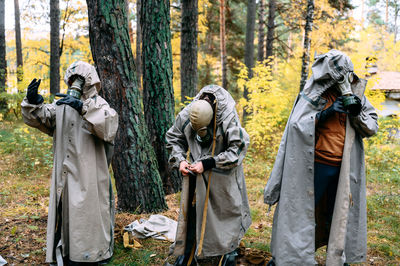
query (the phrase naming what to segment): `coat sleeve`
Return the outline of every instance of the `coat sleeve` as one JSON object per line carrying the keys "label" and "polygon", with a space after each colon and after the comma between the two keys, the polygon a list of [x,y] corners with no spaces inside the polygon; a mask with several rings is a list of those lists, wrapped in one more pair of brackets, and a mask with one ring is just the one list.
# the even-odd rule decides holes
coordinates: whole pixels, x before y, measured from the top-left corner
{"label": "coat sleeve", "polygon": [[358,134],[359,134],[363,137],[369,137],[375,134],[378,130],[378,124],[377,122],[378,116],[374,108],[365,96],[363,96],[363,100],[362,101],[363,103],[361,111],[359,115],[354,117],[350,116],[349,115],[351,124],[354,128]]}
{"label": "coat sleeve", "polygon": [[169,158],[169,162],[173,168],[179,168],[180,162],[186,160],[186,156],[188,148],[188,144],[186,138],[184,134],[184,130],[187,125],[189,120],[183,121],[181,113],[178,115],[173,126],[167,131],[166,136],[167,145],[166,146],[170,154]]}
{"label": "coat sleeve", "polygon": [[214,156],[216,167],[222,169],[231,169],[241,164],[245,156],[248,147],[250,142],[249,136],[245,130],[239,123],[235,115],[229,122],[225,133],[225,139],[227,143],[227,149],[224,151]]}
{"label": "coat sleeve", "polygon": [[88,130],[94,135],[107,142],[111,143],[114,141],[118,127],[118,115],[115,110],[111,108],[107,102],[100,96],[95,96],[84,101],[82,110],[83,114],[83,118],[88,122]]}
{"label": "coat sleeve", "polygon": [[36,128],[45,133],[52,136],[56,125],[56,111],[54,103],[50,104],[46,104],[42,103],[38,105],[30,104],[25,96],[21,104],[22,116],[25,123],[30,126]]}

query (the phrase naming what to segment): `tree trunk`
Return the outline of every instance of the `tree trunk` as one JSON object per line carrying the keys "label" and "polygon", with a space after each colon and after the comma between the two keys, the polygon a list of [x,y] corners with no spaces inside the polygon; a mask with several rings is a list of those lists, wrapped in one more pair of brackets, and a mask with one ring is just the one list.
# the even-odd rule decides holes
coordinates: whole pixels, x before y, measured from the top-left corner
{"label": "tree trunk", "polygon": [[183,0],[182,3],[181,30],[181,56],[180,60],[181,68],[181,102],[183,103],[188,99],[185,97],[194,97],[197,92],[197,83],[198,79],[197,70],[197,51],[198,43],[197,45],[198,15],[198,0]]}
{"label": "tree trunk", "polygon": [[50,93],[54,95],[60,91],[60,36],[60,32],[59,27],[60,23],[60,19],[59,0],[51,0],[50,3]]}
{"label": "tree trunk", "polygon": [[141,14],[140,13],[142,0],[137,0],[136,6],[137,10],[136,33],[137,38],[136,39],[136,54],[137,72],[138,84],[139,89],[142,88],[142,53],[141,49],[142,39],[142,35],[141,22],[140,18]]}
{"label": "tree trunk", "polygon": [[307,8],[306,21],[304,35],[303,53],[302,60],[301,80],[300,81],[300,92],[302,91],[305,85],[308,76],[308,72],[310,57],[310,53],[309,55],[311,42],[310,36],[312,29],[313,20],[314,14],[314,0],[308,0],[307,3]]}
{"label": "tree trunk", "polygon": [[226,53],[225,32],[225,0],[220,0],[220,50],[221,58],[222,78],[222,87],[228,90],[227,85],[227,62]]}
{"label": "tree trunk", "polygon": [[130,10],[129,8],[130,0],[125,0],[125,5],[127,13],[127,21],[129,33],[130,41],[132,43],[134,42],[133,33],[132,25],[130,15]]}
{"label": "tree trunk", "polygon": [[266,59],[270,59],[271,56],[273,56],[273,44],[274,40],[275,20],[276,0],[269,0],[269,6],[268,23],[267,28],[268,26],[266,45]]}
{"label": "tree trunk", "polygon": [[394,20],[394,44],[396,44],[397,40],[397,24],[398,14],[400,10],[399,11],[399,6],[396,1],[395,5]]}
{"label": "tree trunk", "polygon": [[119,128],[115,142],[115,150],[112,162],[118,197],[118,206],[122,211],[140,212],[158,212],[167,209],[154,151],[149,142],[149,136],[141,106],[141,100],[137,85],[136,70],[130,43],[124,0],[109,1],[105,0],[87,0],[89,19],[89,34],[92,54],[102,83],[102,95],[119,114]]}
{"label": "tree trunk", "polygon": [[5,91],[5,87],[7,75],[7,70],[6,51],[5,30],[5,0],[0,0],[0,92],[4,92]]}
{"label": "tree trunk", "polygon": [[15,27],[16,45],[17,65],[17,81],[19,86],[23,80],[23,66],[22,47],[21,34],[20,21],[20,17],[19,4],[18,0],[14,0],[15,21]]}
{"label": "tree trunk", "polygon": [[146,47],[143,51],[142,55],[143,71],[143,89],[144,101],[143,101],[145,117],[149,131],[150,141],[156,154],[159,172],[164,186],[164,193],[169,194],[174,193],[179,191],[181,187],[181,181],[177,171],[172,171],[169,166],[168,161],[168,153],[166,146],[165,134],[172,125],[174,120],[174,98],[172,80],[172,53],[171,42],[170,19],[170,5],[169,1],[161,0],[147,0],[142,2],[141,11],[141,16],[143,40],[142,47]]}
{"label": "tree trunk", "polygon": [[260,0],[259,5],[259,13],[258,11],[259,17],[259,22],[258,20],[259,25],[258,38],[258,53],[257,60],[261,62],[264,60],[264,40],[265,36],[264,29],[265,25],[264,16],[265,9],[264,11],[264,0]]}
{"label": "tree trunk", "polygon": [[[246,28],[245,51],[245,57],[244,59],[246,67],[248,71],[248,79],[252,78],[253,74],[254,60],[254,40],[255,28],[256,6],[256,0],[248,0],[247,5],[247,19]],[[245,85],[243,97],[248,101],[248,95],[249,93],[247,88]],[[243,121],[245,121],[249,113],[244,108],[243,117]]]}

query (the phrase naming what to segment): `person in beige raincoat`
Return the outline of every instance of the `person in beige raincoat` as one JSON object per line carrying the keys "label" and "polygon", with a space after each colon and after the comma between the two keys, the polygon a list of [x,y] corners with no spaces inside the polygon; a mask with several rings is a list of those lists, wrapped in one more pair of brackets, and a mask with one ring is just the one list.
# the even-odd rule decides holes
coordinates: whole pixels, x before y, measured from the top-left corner
{"label": "person in beige raincoat", "polygon": [[51,263],[57,262],[58,265],[67,264],[99,262],[110,258],[113,253],[114,207],[114,199],[110,177],[108,170],[108,161],[107,154],[115,138],[118,126],[118,115],[98,93],[100,82],[98,75],[94,67],[87,63],[79,61],[72,64],[67,70],[64,79],[69,88],[67,96],[50,104],[45,104],[42,97],[38,92],[40,81],[34,79],[28,87],[27,95],[22,102],[22,113],[25,123],[53,137],[53,145],[54,159],[50,193],[47,230],[47,241],[46,262]]}
{"label": "person in beige raincoat", "polygon": [[[241,126],[235,107],[235,102],[229,93],[221,87],[214,85],[210,85],[203,88],[197,95],[194,100],[179,113],[174,124],[166,134],[167,147],[170,151],[170,163],[175,167],[179,168],[183,175],[183,187],[181,197],[181,205],[174,251],[174,256],[179,256],[175,265],[188,265],[189,258],[194,256],[199,258],[224,255],[221,265],[235,265],[235,252],[241,239],[251,224],[251,220],[242,163],[249,144],[249,136]],[[203,214],[205,202],[207,202],[206,215]],[[209,183],[209,195],[207,198],[207,187]],[[212,142],[215,135],[215,143]]]}
{"label": "person in beige raincoat", "polygon": [[[315,249],[327,244],[327,254],[326,265],[341,265],[365,261],[367,245],[366,186],[363,138],[372,136],[377,132],[378,128],[376,111],[364,95],[366,81],[358,78],[353,74],[353,64],[348,56],[338,50],[331,50],[330,52],[317,56],[312,67],[312,75],[296,100],[284,132],[274,166],[264,191],[264,201],[271,206],[277,203],[274,215],[271,242],[271,250],[273,259],[268,265],[315,265]],[[354,108],[345,108],[347,96],[354,100]],[[344,88],[350,89],[350,94],[342,93]]]}

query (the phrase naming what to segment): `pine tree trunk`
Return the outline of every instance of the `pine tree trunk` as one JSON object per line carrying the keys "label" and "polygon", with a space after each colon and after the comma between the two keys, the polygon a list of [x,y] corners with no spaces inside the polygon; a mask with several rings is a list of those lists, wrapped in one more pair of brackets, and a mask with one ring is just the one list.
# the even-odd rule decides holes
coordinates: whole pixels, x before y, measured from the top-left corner
{"label": "pine tree trunk", "polygon": [[181,57],[180,61],[181,67],[181,102],[183,103],[188,99],[185,97],[194,97],[197,92],[197,83],[198,79],[197,70],[197,51],[198,43],[197,45],[198,15],[198,0],[183,0],[182,3],[181,28]]}
{"label": "pine tree trunk", "polygon": [[259,17],[258,24],[259,28],[258,33],[258,53],[257,60],[261,62],[264,60],[264,40],[265,36],[264,29],[265,25],[264,16],[265,9],[264,11],[264,0],[260,0],[259,5],[259,13],[258,11]]}
{"label": "pine tree trunk", "polygon": [[137,0],[136,6],[137,10],[136,32],[136,37],[137,35],[136,42],[136,57],[137,69],[137,73],[138,85],[139,89],[142,88],[142,51],[141,47],[142,41],[142,32],[140,16],[141,16],[140,12],[141,8],[141,4],[142,0]]}
{"label": "pine tree trunk", "polygon": [[149,136],[141,106],[141,100],[137,84],[135,65],[131,48],[128,30],[125,6],[124,0],[109,1],[105,0],[87,0],[89,19],[89,34],[92,54],[102,83],[102,95],[119,114],[119,128],[115,142],[115,149],[112,164],[116,184],[118,199],[118,208],[124,211],[147,212],[158,212],[167,208],[162,188],[162,184],[158,170],[154,151],[149,142]]}
{"label": "pine tree trunk", "polygon": [[310,53],[309,55],[311,42],[310,36],[312,29],[313,20],[314,14],[314,0],[308,0],[307,3],[307,8],[306,21],[304,35],[303,53],[302,62],[301,78],[300,83],[300,92],[302,91],[305,85],[308,75],[308,71],[310,60]]}
{"label": "pine tree trunk", "polygon": [[227,62],[226,53],[225,32],[225,0],[220,0],[220,50],[221,58],[222,78],[222,87],[228,90],[227,79]]}
{"label": "pine tree trunk", "polygon": [[[248,0],[247,7],[247,19],[246,28],[245,51],[245,64],[247,68],[248,72],[248,76],[250,79],[253,75],[254,59],[254,40],[255,28],[256,6],[256,1],[254,0]],[[247,88],[245,85],[244,89],[244,93],[243,95],[246,100],[248,100],[248,95],[249,93]],[[243,117],[243,121],[245,121],[249,113],[244,108]]]}
{"label": "pine tree trunk", "polygon": [[5,91],[5,87],[7,75],[7,70],[6,51],[5,30],[5,0],[0,0],[0,92],[1,92]]}
{"label": "pine tree trunk", "polygon": [[60,19],[59,0],[51,0],[50,3],[50,93],[54,95],[60,91],[60,35],[60,31],[59,29]]}
{"label": "pine tree trunk", "polygon": [[275,20],[276,0],[269,0],[269,8],[268,21],[267,28],[268,26],[266,45],[266,59],[270,59],[271,56],[273,56],[273,44],[274,40]]}
{"label": "pine tree trunk", "polygon": [[164,192],[167,194],[176,193],[181,187],[181,181],[177,171],[172,171],[169,166],[168,161],[168,153],[166,146],[165,134],[172,125],[174,120],[174,98],[172,82],[172,53],[171,42],[170,19],[170,6],[169,1],[161,0],[147,0],[142,2],[141,11],[141,16],[143,40],[142,47],[146,47],[143,51],[142,55],[143,71],[143,88],[144,102],[143,100],[145,118],[149,129],[150,141],[155,151],[158,163],[158,167],[164,187]]}
{"label": "pine tree trunk", "polygon": [[19,4],[18,0],[14,0],[15,21],[15,27],[16,45],[17,65],[17,81],[19,85],[23,80],[23,66],[22,47],[21,34],[20,21],[20,17]]}

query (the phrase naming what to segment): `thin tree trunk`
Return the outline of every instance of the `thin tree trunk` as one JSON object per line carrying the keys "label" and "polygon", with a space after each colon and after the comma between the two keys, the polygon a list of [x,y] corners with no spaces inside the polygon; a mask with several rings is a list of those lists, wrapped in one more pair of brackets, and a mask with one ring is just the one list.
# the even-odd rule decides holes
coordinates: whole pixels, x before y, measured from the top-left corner
{"label": "thin tree trunk", "polygon": [[269,0],[269,8],[268,23],[267,25],[268,29],[267,33],[266,50],[266,59],[270,59],[271,56],[273,56],[273,44],[274,40],[275,20],[276,0]]}
{"label": "thin tree trunk", "polygon": [[386,4],[385,15],[385,23],[387,30],[389,26],[388,23],[388,12],[389,14],[388,10],[389,4],[389,0],[386,0]]}
{"label": "thin tree trunk", "polygon": [[142,50],[141,52],[142,36],[141,21],[140,19],[141,15],[140,13],[142,0],[137,0],[136,6],[137,10],[136,33],[137,38],[136,39],[136,54],[137,72],[138,84],[140,90],[142,87]]}
{"label": "thin tree trunk", "polygon": [[7,70],[6,51],[5,30],[5,0],[0,0],[0,92],[1,92],[5,91],[5,87],[7,75]]}
{"label": "thin tree trunk", "polygon": [[265,26],[264,13],[265,11],[264,0],[260,0],[259,5],[259,13],[258,11],[259,16],[258,27],[259,25],[258,38],[258,53],[257,60],[261,62],[264,60],[264,44],[265,32],[264,34]]}
{"label": "thin tree trunk", "polygon": [[314,0],[308,0],[307,3],[307,8],[306,21],[304,33],[304,42],[303,47],[302,66],[301,74],[300,87],[300,92],[302,91],[305,85],[308,75],[308,71],[310,60],[310,49],[311,41],[310,36],[312,29],[313,20],[314,14]]}
{"label": "thin tree trunk", "polygon": [[60,91],[60,32],[60,19],[59,0],[51,0],[50,3],[50,93],[54,95]]}
{"label": "thin tree trunk", "polygon": [[20,85],[23,80],[23,67],[22,46],[21,36],[20,17],[19,4],[18,0],[14,0],[15,21],[15,28],[16,44],[17,64],[17,81],[19,85]]}
{"label": "thin tree trunk", "polygon": [[181,102],[184,103],[187,99],[187,97],[195,97],[197,90],[197,83],[198,79],[197,70],[197,54],[198,46],[197,42],[198,18],[198,0],[183,0],[182,3],[181,30],[181,56],[180,60],[181,68]]}
{"label": "thin tree trunk", "polygon": [[[246,28],[245,51],[245,56],[244,60],[248,71],[248,79],[252,78],[253,74],[254,60],[254,39],[255,29],[256,7],[256,0],[248,0],[247,5],[247,19]],[[243,97],[247,100],[249,100],[248,94],[249,94],[247,87],[245,85]],[[247,109],[244,109],[243,116],[243,121],[246,121],[248,114]]]}
{"label": "thin tree trunk", "polygon": [[397,40],[397,22],[399,10],[399,6],[397,5],[397,1],[395,4],[394,20],[394,44],[396,44]]}
{"label": "thin tree trunk", "polygon": [[115,149],[112,164],[116,184],[118,199],[118,206],[122,211],[149,212],[157,212],[167,209],[154,151],[149,142],[149,136],[142,109],[140,95],[137,84],[135,65],[130,43],[124,0],[109,1],[105,0],[87,0],[89,19],[89,33],[92,55],[102,82],[102,94],[119,115],[119,128],[115,142]]}
{"label": "thin tree trunk", "polygon": [[220,0],[220,50],[221,58],[222,78],[222,87],[228,90],[227,86],[227,62],[226,53],[225,32],[225,0]]}
{"label": "thin tree trunk", "polygon": [[168,161],[168,153],[166,146],[165,134],[172,125],[174,120],[174,98],[172,80],[172,53],[171,42],[170,19],[170,2],[163,0],[147,0],[142,2],[141,11],[141,17],[143,38],[142,47],[146,47],[143,51],[142,55],[143,71],[143,88],[144,102],[143,100],[145,118],[149,129],[150,141],[153,147],[157,157],[159,173],[163,182],[164,190],[165,194],[171,194],[179,191],[181,187],[181,181],[178,172],[170,169]]}

